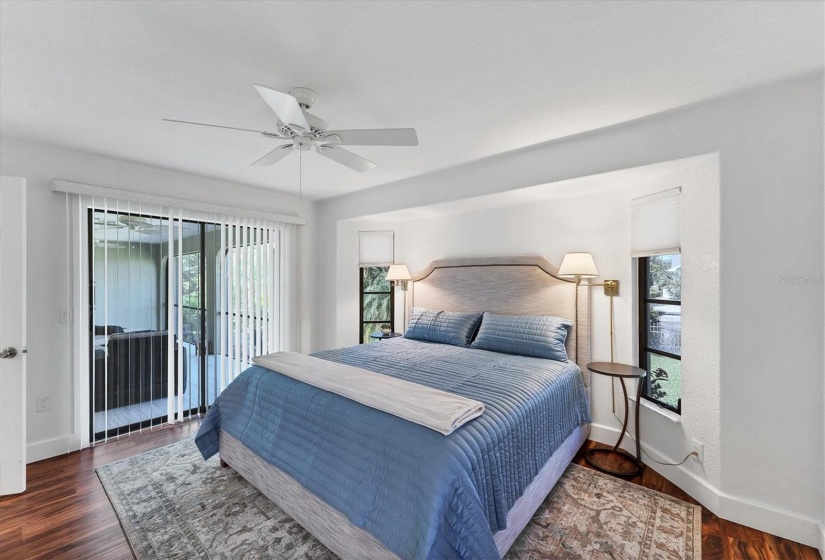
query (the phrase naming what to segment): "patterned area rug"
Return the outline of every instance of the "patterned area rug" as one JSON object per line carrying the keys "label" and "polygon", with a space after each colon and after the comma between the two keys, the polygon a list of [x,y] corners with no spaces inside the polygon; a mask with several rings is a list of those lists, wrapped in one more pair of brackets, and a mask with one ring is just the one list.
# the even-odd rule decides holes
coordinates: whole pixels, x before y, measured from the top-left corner
{"label": "patterned area rug", "polygon": [[[173,559],[285,559],[331,560],[337,557],[230,468],[220,468],[216,456],[204,463],[191,439],[99,468],[97,473],[113,505],[138,560]],[[569,559],[626,559],[697,560],[701,558],[701,508],[651,490],[572,464],[507,554],[507,560]]]}

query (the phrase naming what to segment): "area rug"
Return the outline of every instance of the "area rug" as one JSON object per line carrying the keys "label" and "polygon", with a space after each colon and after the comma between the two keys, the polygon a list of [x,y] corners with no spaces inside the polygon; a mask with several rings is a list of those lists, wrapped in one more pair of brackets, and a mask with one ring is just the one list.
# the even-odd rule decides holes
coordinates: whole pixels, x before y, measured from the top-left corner
{"label": "area rug", "polygon": [[[204,462],[191,439],[98,468],[97,472],[138,560],[175,559],[282,559],[333,560],[335,555],[230,468],[221,468],[216,457]],[[701,508],[654,491],[575,465],[570,466],[507,554],[507,560],[574,559],[600,560],[615,559],[697,560],[701,558]]]}

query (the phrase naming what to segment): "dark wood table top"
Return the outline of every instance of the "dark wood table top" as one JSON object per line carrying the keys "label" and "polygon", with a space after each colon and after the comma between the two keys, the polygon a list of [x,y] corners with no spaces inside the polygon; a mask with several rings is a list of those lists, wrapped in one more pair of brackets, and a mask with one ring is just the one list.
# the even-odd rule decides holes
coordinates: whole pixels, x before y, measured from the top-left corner
{"label": "dark wood table top", "polygon": [[608,362],[593,362],[587,364],[587,368],[592,372],[615,377],[628,378],[644,378],[647,374],[646,370],[635,366],[620,363]]}
{"label": "dark wood table top", "polygon": [[402,336],[402,333],[394,332],[389,333],[385,334],[379,331],[370,333],[370,337],[376,339],[388,339]]}

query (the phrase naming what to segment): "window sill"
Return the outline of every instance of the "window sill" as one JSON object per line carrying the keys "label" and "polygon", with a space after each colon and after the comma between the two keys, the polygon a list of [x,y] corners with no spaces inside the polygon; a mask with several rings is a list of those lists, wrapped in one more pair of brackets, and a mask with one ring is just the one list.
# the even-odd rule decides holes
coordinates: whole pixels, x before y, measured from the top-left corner
{"label": "window sill", "polygon": [[[662,416],[674,424],[681,424],[681,416],[674,412],[659,406],[645,399],[641,399],[642,407],[650,410]],[[636,399],[631,397],[630,400],[636,407]]]}

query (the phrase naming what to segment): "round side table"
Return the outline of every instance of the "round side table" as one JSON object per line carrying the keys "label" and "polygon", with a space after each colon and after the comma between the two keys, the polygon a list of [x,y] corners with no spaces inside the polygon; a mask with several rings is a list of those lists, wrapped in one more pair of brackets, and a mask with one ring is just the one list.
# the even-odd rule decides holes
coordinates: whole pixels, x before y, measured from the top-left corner
{"label": "round side table", "polygon": [[[646,370],[630,365],[608,362],[593,362],[586,365],[590,372],[615,378],[619,378],[624,395],[625,409],[624,420],[619,438],[615,445],[612,449],[595,448],[587,451],[585,455],[585,461],[596,469],[609,474],[625,477],[632,477],[641,474],[642,469],[639,428],[639,411],[643,380],[647,374]],[[625,379],[638,379],[637,397],[635,411],[635,430],[636,452],[635,456],[619,448],[627,431],[629,415],[629,402]],[[596,463],[592,458],[595,455],[611,455],[611,454],[620,456],[632,462],[635,467],[632,471],[620,471],[608,468]]]}
{"label": "round side table", "polygon": [[384,334],[379,331],[370,333],[370,338],[378,340],[384,340],[398,337],[402,336],[402,333],[392,332],[388,334]]}

